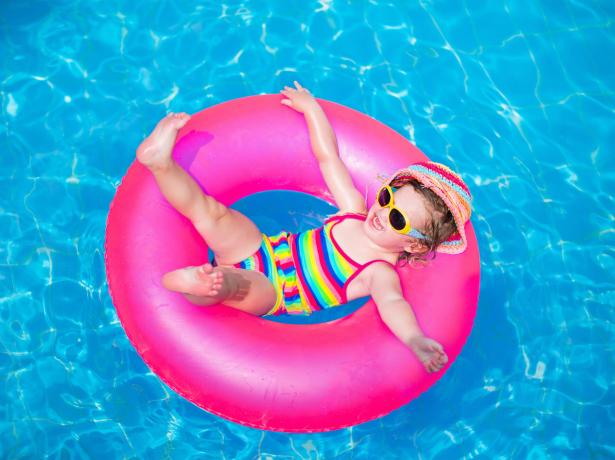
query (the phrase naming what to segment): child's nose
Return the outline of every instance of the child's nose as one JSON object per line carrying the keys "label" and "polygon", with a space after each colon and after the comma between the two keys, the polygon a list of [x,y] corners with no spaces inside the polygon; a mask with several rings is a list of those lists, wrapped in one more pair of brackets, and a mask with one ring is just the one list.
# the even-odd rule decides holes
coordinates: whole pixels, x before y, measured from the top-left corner
{"label": "child's nose", "polygon": [[381,212],[378,215],[378,217],[382,225],[383,225],[385,229],[389,229],[390,227],[390,223],[388,218],[389,212],[389,208],[383,208]]}

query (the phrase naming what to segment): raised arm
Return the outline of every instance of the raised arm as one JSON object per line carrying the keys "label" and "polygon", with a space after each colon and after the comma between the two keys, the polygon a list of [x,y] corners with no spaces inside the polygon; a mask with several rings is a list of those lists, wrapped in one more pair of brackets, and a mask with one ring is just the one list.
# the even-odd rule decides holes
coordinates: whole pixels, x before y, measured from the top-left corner
{"label": "raised arm", "polygon": [[378,263],[373,265],[370,271],[369,286],[370,294],[376,304],[382,320],[399,340],[414,351],[428,372],[435,372],[440,370],[449,359],[440,344],[436,341],[425,336],[417,321],[411,306],[403,297],[398,275],[393,268],[387,265]]}
{"label": "raised arm", "polygon": [[310,135],[310,140],[313,152],[319,164],[322,175],[340,210],[344,212],[354,212],[365,213],[367,209],[364,197],[355,187],[349,172],[339,155],[337,140],[334,132],[322,108],[308,90],[295,81],[296,89],[288,87],[281,91],[287,98],[280,102],[304,114]]}

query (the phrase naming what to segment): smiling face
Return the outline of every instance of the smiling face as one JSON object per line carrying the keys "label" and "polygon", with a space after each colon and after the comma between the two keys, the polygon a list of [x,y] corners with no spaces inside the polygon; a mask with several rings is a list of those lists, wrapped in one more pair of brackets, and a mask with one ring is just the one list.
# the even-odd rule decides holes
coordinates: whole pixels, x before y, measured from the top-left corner
{"label": "smiling face", "polygon": [[[423,245],[420,241],[407,235],[403,235],[395,231],[391,226],[388,218],[389,214],[389,208],[380,206],[376,201],[369,210],[367,218],[364,224],[364,229],[371,241],[386,251],[399,252],[405,251],[412,252],[418,251]],[[424,234],[431,219],[431,211],[425,198],[410,185],[405,185],[394,192],[393,196],[395,207],[401,210],[410,221],[412,227]]]}

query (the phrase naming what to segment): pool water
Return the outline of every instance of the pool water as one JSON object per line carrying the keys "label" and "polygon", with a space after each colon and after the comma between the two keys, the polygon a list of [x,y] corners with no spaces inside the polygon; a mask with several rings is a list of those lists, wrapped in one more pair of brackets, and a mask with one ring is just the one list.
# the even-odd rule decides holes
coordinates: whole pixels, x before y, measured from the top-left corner
{"label": "pool water", "polygon": [[[319,2],[252,1],[198,4],[191,2],[7,1],[0,3],[0,100],[1,106],[0,279],[0,458],[302,459],[615,458],[615,283],[614,146],[615,140],[615,4],[611,2],[530,2],[356,1],[323,0]],[[481,251],[481,289],[475,327],[462,353],[441,380],[413,402],[380,419],[328,433],[287,435],[244,427],[209,414],[174,393],[149,370],[127,340],[110,299],[104,269],[104,233],[109,204],[140,143],[167,111],[193,112],[238,97],[277,92],[297,79],[317,96],[365,112],[401,133],[432,158],[458,170],[474,195],[472,221]],[[267,198],[259,197],[248,208],[273,225],[318,221],[331,211],[325,206],[308,213],[297,196],[284,195],[290,210],[278,220],[267,211]]]}

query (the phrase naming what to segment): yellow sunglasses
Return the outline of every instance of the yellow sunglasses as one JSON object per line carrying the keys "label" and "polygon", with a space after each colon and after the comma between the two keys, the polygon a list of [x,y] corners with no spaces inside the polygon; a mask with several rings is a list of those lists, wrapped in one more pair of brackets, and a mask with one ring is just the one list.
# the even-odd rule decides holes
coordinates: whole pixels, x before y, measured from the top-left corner
{"label": "yellow sunglasses", "polygon": [[412,228],[410,221],[406,215],[398,208],[394,206],[394,200],[393,195],[396,188],[389,185],[385,185],[378,191],[377,198],[378,203],[381,207],[385,207],[389,208],[389,212],[388,219],[391,226],[398,233],[412,236],[419,239],[427,239],[426,236],[417,230]]}

